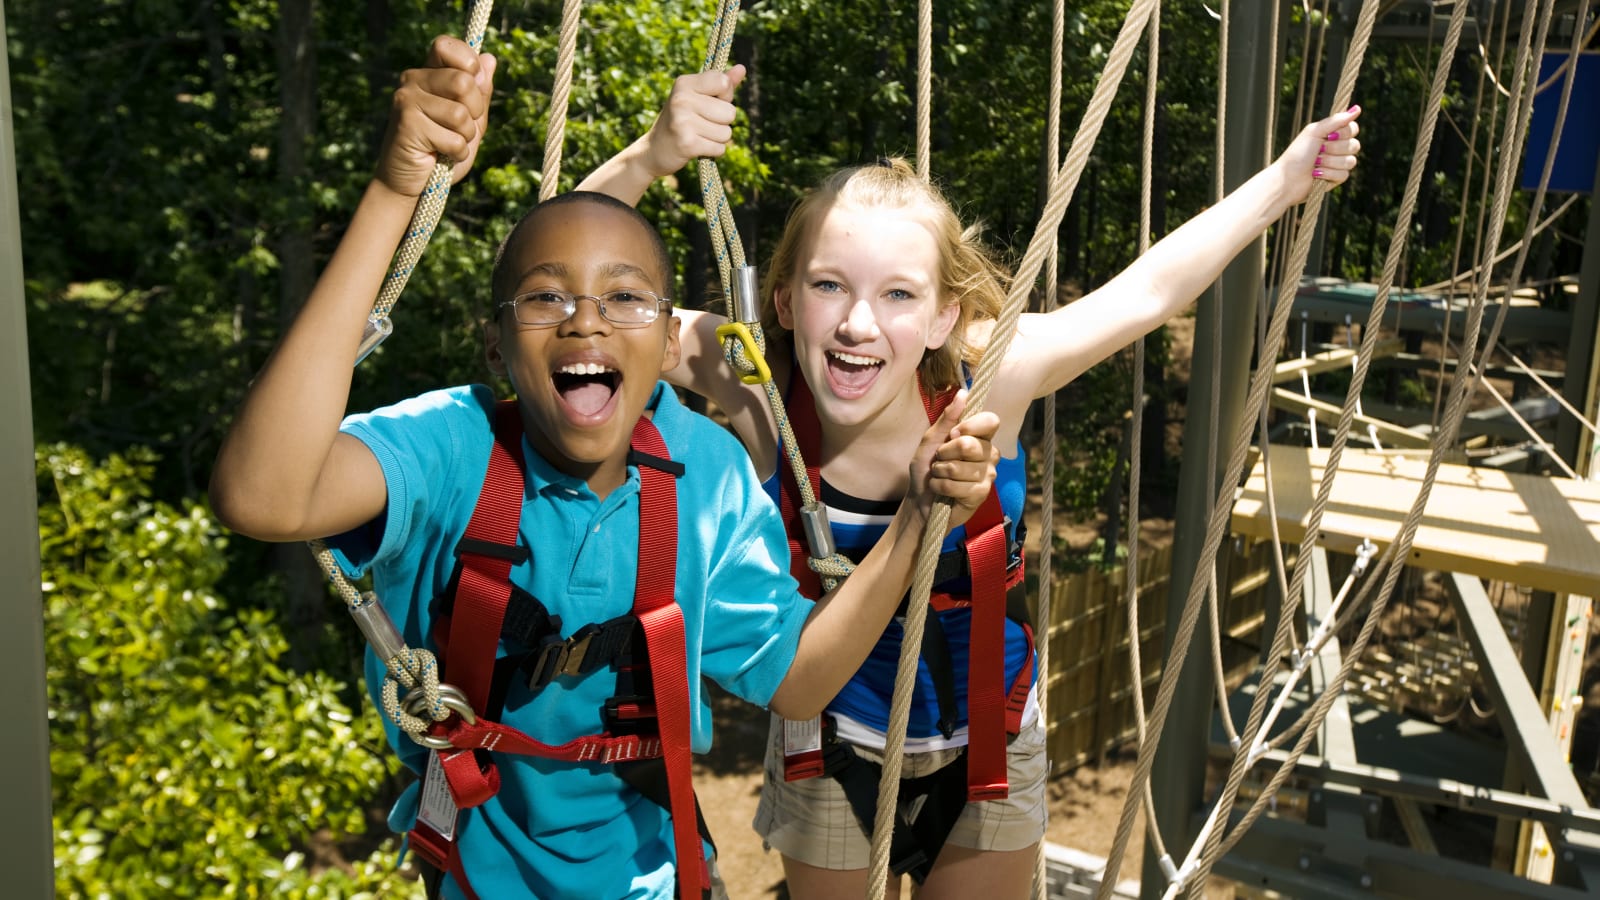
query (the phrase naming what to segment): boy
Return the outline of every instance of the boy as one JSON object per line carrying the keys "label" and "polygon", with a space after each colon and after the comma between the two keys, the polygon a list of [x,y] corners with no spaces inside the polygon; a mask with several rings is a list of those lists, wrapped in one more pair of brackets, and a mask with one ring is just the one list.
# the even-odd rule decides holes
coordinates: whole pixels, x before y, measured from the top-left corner
{"label": "boy", "polygon": [[[988,492],[994,469],[993,418],[984,414],[958,426],[960,401],[927,433],[911,465],[912,489],[884,540],[837,592],[815,605],[801,598],[787,568],[783,528],[737,442],[718,426],[685,410],[658,378],[679,361],[678,321],[669,310],[670,264],[658,234],[630,207],[597,195],[576,192],[539,205],[507,236],[492,277],[497,320],[485,331],[490,366],[510,379],[518,398],[509,418],[527,442],[496,433],[494,403],[484,386],[439,390],[342,423],[355,351],[370,305],[436,158],[456,159],[455,179],[469,170],[485,125],[495,60],[445,37],[432,46],[428,67],[404,73],[374,179],[308,301],[255,381],[218,457],[211,488],[218,517],[240,533],[278,542],[327,536],[352,572],[371,570],[379,597],[409,646],[439,647],[438,621],[463,614],[456,584],[457,556],[479,553],[461,540],[484,488],[493,446],[514,447],[525,482],[509,581],[523,622],[540,617],[539,646],[569,647],[587,623],[606,629],[635,610],[636,572],[654,560],[638,546],[660,536],[651,511],[663,471],[677,501],[670,576],[678,623],[672,641],[648,633],[648,670],[629,663],[638,635],[605,666],[545,665],[531,638],[495,628],[496,685],[485,716],[548,748],[613,729],[627,680],[652,679],[656,689],[628,699],[666,704],[663,680],[687,680],[689,741],[696,752],[710,748],[709,706],[698,689],[703,674],[745,699],[799,720],[815,715],[859,665],[909,585],[915,551],[935,493],[956,502],[952,525],[965,519]],[[441,891],[447,896],[654,897],[698,896],[707,883],[691,828],[618,777],[621,767],[506,753],[428,753],[389,726],[390,741],[413,771],[458,758],[492,763],[499,791],[443,823],[450,855]],[[419,789],[414,785],[397,805],[390,823],[410,830],[418,816]],[[660,434],[652,454],[629,449],[636,432]],[[661,712],[669,785],[676,745]],[[369,686],[376,692],[383,669],[368,653]],[[446,680],[468,662],[444,654]]]}

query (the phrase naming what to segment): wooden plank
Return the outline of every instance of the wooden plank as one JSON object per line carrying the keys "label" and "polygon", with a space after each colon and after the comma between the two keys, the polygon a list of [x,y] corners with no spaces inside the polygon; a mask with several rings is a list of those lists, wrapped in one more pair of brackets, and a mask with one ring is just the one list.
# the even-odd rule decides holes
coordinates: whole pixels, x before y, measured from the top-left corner
{"label": "wooden plank", "polygon": [[[1271,402],[1275,408],[1284,409],[1303,415],[1310,409],[1317,410],[1319,420],[1330,428],[1337,424],[1341,416],[1341,408],[1335,404],[1313,398],[1308,399],[1301,394],[1282,388],[1274,388]],[[1363,433],[1366,426],[1373,426],[1377,431],[1379,439],[1386,445],[1410,448],[1425,448],[1429,446],[1429,438],[1425,435],[1405,429],[1382,420],[1364,415],[1355,415],[1353,422],[1361,428]]]}
{"label": "wooden plank", "polygon": [[[1301,373],[1312,375],[1330,371],[1350,369],[1357,355],[1357,349],[1340,347],[1327,350],[1301,358],[1295,358],[1279,362],[1275,367],[1273,380],[1276,384],[1297,380]],[[1403,349],[1403,341],[1397,337],[1379,340],[1374,348],[1373,361],[1399,354]]]}
{"label": "wooden plank", "polygon": [[[1440,467],[1407,564],[1498,579],[1542,590],[1590,595],[1600,592],[1600,484],[1444,464]],[[1428,460],[1415,455],[1346,449],[1322,523],[1324,546],[1351,553],[1365,537],[1384,547],[1393,540],[1418,493]],[[1328,454],[1326,450],[1273,446],[1271,460],[1280,532],[1284,541],[1300,542]],[[1235,533],[1270,539],[1262,468],[1258,462],[1238,496],[1231,522]]]}

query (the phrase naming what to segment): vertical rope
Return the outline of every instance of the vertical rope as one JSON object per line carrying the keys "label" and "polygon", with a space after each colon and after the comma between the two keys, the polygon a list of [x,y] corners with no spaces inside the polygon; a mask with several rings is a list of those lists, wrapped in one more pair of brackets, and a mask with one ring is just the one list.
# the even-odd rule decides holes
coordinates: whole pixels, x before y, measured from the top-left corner
{"label": "vertical rope", "polygon": [[[1178,679],[1201,609],[1201,599],[1208,582],[1199,577],[1192,579],[1151,716],[1152,729],[1159,735],[1175,694]],[[1249,449],[1249,437],[1254,425],[1253,419],[1243,418],[1233,443],[1233,448],[1208,525],[1196,573],[1213,566],[1232,505],[1228,501],[1240,477]],[[1244,408],[1257,409],[1270,393],[1273,362],[1281,348],[1298,279],[1282,281],[1261,365],[1253,375]],[[1098,897],[1105,900],[1117,873],[1127,846],[1127,832],[1135,812],[1136,792],[1144,789],[1153,764],[1156,742],[1147,742],[1140,750],[1134,778]],[[1348,105],[1377,11],[1378,0],[1365,0],[1336,93],[1335,108]],[[1325,181],[1313,184],[1299,227],[1291,257],[1291,271],[1303,271],[1327,186]]]}
{"label": "vertical rope", "polygon": [[[1147,738],[1143,692],[1142,647],[1138,605],[1139,589],[1141,468],[1146,348],[1146,338],[1140,337],[1134,344],[1128,504],[1128,545],[1124,594],[1129,645],[1130,697],[1135,717],[1137,740],[1141,745]],[[1151,15],[1147,53],[1146,93],[1141,153],[1140,231],[1137,250],[1141,256],[1150,248],[1153,228],[1152,209],[1154,150],[1154,122],[1157,109],[1160,41],[1160,4]],[[1142,797],[1147,838],[1152,851],[1159,860],[1169,857],[1154,812],[1153,795],[1146,788]]]}
{"label": "vertical rope", "polygon": [[[1361,656],[1401,572],[1444,452],[1453,441],[1465,411],[1466,371],[1458,367],[1444,429],[1436,435],[1430,460],[1419,495],[1386,557],[1388,564],[1383,585],[1371,607],[1362,630],[1337,675],[1306,716],[1309,723],[1318,723],[1341,692],[1350,669]],[[1459,35],[1458,10],[1445,48],[1435,73],[1434,94],[1428,108],[1428,121],[1420,132],[1400,216],[1386,262],[1384,280],[1371,312],[1381,321],[1380,302],[1387,299],[1387,289],[1392,287],[1426,157],[1455,41]],[[1224,844],[1217,832],[1210,836],[1198,871],[1207,873],[1213,860],[1233,845],[1265,808],[1265,799],[1286,779],[1294,764],[1315,734],[1314,724],[1306,725],[1291,757],[1276,774]],[[1496,187],[1496,208],[1489,225],[1491,247],[1497,245],[1509,192],[1516,145],[1521,141],[1523,116],[1509,113]],[[1353,403],[1347,398],[1318,499],[1312,510],[1312,522],[1320,526],[1320,505],[1325,505],[1337,461],[1333,454],[1341,449],[1353,417]],[[1358,392],[1376,337],[1376,328],[1369,328],[1356,364],[1351,393]],[[1475,341],[1487,290],[1480,290],[1469,316],[1469,331]],[[1529,45],[1525,42],[1519,52],[1516,79],[1520,90]],[[1216,808],[1225,810],[1231,806],[1231,796],[1225,791]],[[1314,536],[1308,525],[1307,540],[1302,546],[1302,559]],[[1361,598],[1372,589],[1370,580],[1361,593]],[[1242,771],[1244,761],[1236,760],[1235,769]],[[1531,14],[1534,0],[1529,0],[1527,12]],[[1537,40],[1542,44],[1543,27]],[[1303,568],[1297,564],[1297,577]]]}
{"label": "vertical rope", "polygon": [[916,145],[917,173],[924,182],[930,181],[931,138],[932,0],[918,0],[917,33],[917,60]]}
{"label": "vertical rope", "polygon": [[559,189],[559,181],[564,141],[564,133],[570,96],[578,30],[581,18],[582,0],[564,0],[559,37],[555,79],[552,92],[539,197],[541,202],[555,196]]}
{"label": "vertical rope", "polygon": [[[386,320],[427,245],[441,215],[450,190],[453,161],[441,157],[435,164],[376,300],[369,321],[375,324]],[[431,723],[406,712],[400,702],[399,687],[423,689],[425,705],[433,722],[448,718],[449,712],[440,701],[437,663],[430,651],[402,646],[398,653],[384,660],[387,672],[381,691],[383,709],[403,732],[416,736],[426,731]],[[352,585],[323,540],[308,541],[311,552],[352,615],[358,614],[378,602],[374,595],[361,593]],[[479,0],[470,5],[464,39],[475,51],[481,49],[492,5],[488,0]]]}
{"label": "vertical rope", "polygon": [[[1043,448],[1041,462],[1043,481],[1041,493],[1040,528],[1036,650],[1038,679],[1037,698],[1041,726],[1048,735],[1050,679],[1049,654],[1054,583],[1054,520],[1053,513],[1057,455],[1057,398],[1054,392],[1041,399]],[[1054,176],[1059,164],[1065,19],[1064,0],[1053,0],[1048,98],[1046,108],[1045,158],[1047,172]],[[1045,263],[1045,289],[1040,310],[1047,313],[1058,307],[1059,243],[1052,241]],[[1037,843],[1032,896],[1037,900],[1044,900],[1048,886],[1045,839]],[[1050,770],[1047,740],[1046,771]]]}
{"label": "vertical rope", "polygon": [[[1043,262],[1101,129],[1124,72],[1155,5],[1155,0],[1134,0],[1124,22],[1061,169],[1052,180],[1052,192],[1025,253],[993,331],[994,339],[977,367],[965,414],[968,418],[981,410],[995,375],[1004,358]],[[950,514],[949,504],[936,504],[923,534],[905,622],[895,690],[885,737],[884,774],[879,790],[868,884],[869,898],[882,900],[888,869],[888,835],[892,833],[910,700],[934,570]]]}

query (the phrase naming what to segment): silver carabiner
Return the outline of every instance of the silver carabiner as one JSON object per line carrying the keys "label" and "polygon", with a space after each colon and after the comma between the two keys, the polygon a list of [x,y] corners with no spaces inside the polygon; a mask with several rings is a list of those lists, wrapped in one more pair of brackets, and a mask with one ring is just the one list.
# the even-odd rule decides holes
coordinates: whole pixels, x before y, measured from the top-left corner
{"label": "silver carabiner", "polygon": [[[459,716],[468,725],[476,724],[476,716],[467,697],[460,689],[452,685],[441,683],[439,687],[439,700],[442,705]],[[427,711],[428,701],[421,686],[410,690],[400,704],[405,712],[420,719]],[[408,736],[415,742],[430,749],[439,750],[454,750],[454,745],[445,737],[425,733],[413,734],[408,732]]]}

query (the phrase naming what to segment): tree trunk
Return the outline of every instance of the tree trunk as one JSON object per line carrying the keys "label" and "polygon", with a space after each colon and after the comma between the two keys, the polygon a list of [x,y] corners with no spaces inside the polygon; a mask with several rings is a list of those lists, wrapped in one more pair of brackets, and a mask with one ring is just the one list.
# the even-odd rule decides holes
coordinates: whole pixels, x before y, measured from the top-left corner
{"label": "tree trunk", "polygon": [[[287,212],[276,243],[280,266],[279,325],[286,328],[307,297],[315,280],[312,237],[314,230],[313,214],[306,187],[308,173],[307,150],[315,133],[317,114],[314,0],[281,0],[277,52],[282,112],[278,146],[278,179]],[[284,582],[287,629],[291,644],[291,664],[304,663],[304,654],[316,646],[329,601],[322,579],[309,553],[304,547],[284,546],[275,548],[274,559]]]}

